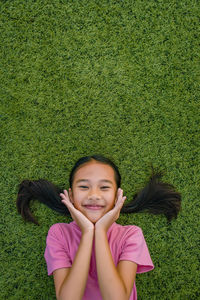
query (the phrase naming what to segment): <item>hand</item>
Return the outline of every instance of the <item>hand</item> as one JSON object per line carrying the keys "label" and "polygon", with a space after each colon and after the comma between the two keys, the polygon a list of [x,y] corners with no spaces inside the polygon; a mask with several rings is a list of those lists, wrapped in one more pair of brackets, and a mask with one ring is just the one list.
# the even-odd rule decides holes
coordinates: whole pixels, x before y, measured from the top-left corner
{"label": "hand", "polygon": [[62,198],[61,202],[67,207],[73,219],[77,224],[80,227],[81,231],[83,234],[89,232],[94,232],[94,224],[85,216],[78,210],[77,210],[71,202],[69,198],[69,196],[67,190],[64,190],[64,193],[60,193],[61,198]]}
{"label": "hand", "polygon": [[113,223],[119,218],[120,212],[121,209],[123,205],[126,198],[126,196],[123,197],[123,190],[119,188],[117,192],[117,200],[115,205],[113,209],[108,212],[96,222],[95,227],[95,231],[100,229],[106,232]]}

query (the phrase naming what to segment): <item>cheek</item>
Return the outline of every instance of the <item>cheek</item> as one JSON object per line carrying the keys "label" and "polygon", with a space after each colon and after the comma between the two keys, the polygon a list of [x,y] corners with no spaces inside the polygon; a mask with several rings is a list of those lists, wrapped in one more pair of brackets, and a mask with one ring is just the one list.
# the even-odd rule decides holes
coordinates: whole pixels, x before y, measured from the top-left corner
{"label": "cheek", "polygon": [[74,192],[73,197],[73,202],[75,207],[80,207],[81,205],[81,203],[83,199],[83,195],[82,195],[79,193]]}
{"label": "cheek", "polygon": [[81,202],[77,200],[75,200],[73,204],[76,209],[81,210],[82,206],[81,207]]}
{"label": "cheek", "polygon": [[112,209],[115,205],[117,199],[116,198],[116,193],[112,193],[110,196],[110,206]]}

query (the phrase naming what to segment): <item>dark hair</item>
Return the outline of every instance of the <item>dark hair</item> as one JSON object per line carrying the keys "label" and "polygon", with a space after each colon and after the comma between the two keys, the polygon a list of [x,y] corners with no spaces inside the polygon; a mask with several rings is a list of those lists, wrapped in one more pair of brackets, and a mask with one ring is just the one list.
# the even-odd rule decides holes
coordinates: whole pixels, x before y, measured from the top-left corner
{"label": "dark hair", "polygon": [[75,174],[82,165],[91,161],[96,161],[109,165],[113,168],[115,176],[115,180],[117,185],[117,188],[119,188],[121,184],[121,176],[119,172],[118,168],[110,159],[105,157],[101,155],[94,155],[92,156],[88,156],[80,158],[75,164],[71,171],[69,179],[69,186],[72,187],[74,176]]}
{"label": "dark hair", "polygon": [[[133,196],[133,200],[129,203],[124,205],[121,211],[123,213],[135,213],[145,211],[155,214],[164,214],[169,222],[174,218],[176,218],[181,207],[181,197],[180,193],[176,192],[174,186],[170,184],[161,182],[162,173],[155,170],[152,166],[152,174],[146,186]],[[63,215],[70,215],[69,211],[61,201],[60,193],[64,190],[45,179],[40,179],[38,180],[23,180],[19,186],[19,188],[16,205],[18,211],[26,221],[29,221],[39,225],[30,210],[30,201],[36,199],[43,203],[52,209]],[[69,186],[72,187],[75,174],[81,166],[93,160],[110,165],[114,171],[117,188],[119,188],[121,184],[121,177],[118,168],[110,159],[100,155],[93,155],[80,158],[75,164],[71,171],[69,179]]]}

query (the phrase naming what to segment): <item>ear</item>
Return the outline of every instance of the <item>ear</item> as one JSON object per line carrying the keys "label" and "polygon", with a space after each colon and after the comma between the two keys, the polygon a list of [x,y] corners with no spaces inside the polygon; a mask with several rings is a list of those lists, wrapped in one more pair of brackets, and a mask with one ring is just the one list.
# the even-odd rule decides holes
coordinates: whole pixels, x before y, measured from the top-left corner
{"label": "ear", "polygon": [[74,203],[73,198],[73,193],[71,188],[69,188],[69,194],[68,192],[69,196],[69,199],[71,203]]}

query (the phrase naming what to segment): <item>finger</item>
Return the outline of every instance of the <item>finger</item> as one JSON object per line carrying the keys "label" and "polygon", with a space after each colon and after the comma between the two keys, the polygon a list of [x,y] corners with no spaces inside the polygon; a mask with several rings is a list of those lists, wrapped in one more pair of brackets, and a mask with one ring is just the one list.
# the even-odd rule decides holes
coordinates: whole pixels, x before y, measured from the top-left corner
{"label": "finger", "polygon": [[123,199],[123,191],[120,187],[118,190],[117,196],[116,203],[121,200]]}
{"label": "finger", "polygon": [[116,197],[115,201],[115,205],[117,203],[120,196],[122,190],[119,188],[118,188]]}
{"label": "finger", "polygon": [[67,190],[64,190],[64,194],[69,200],[69,195]]}
{"label": "finger", "polygon": [[126,196],[125,196],[121,198],[118,198],[118,199],[115,205],[116,209],[121,209],[126,199]]}
{"label": "finger", "polygon": [[62,194],[61,192],[60,195],[63,199],[68,199],[71,203],[69,195],[67,191],[68,190],[64,190]]}
{"label": "finger", "polygon": [[68,207],[73,208],[73,206],[70,200],[69,201],[69,197],[68,194],[66,190],[64,190],[64,194],[62,193],[60,193],[61,198],[61,202],[67,206]]}
{"label": "finger", "polygon": [[118,198],[122,198],[123,196],[123,189],[119,188],[118,193]]}
{"label": "finger", "polygon": [[63,197],[65,197],[69,198],[68,194],[66,190],[63,190],[63,192],[59,194]]}
{"label": "finger", "polygon": [[123,190],[120,188],[119,187],[117,195],[119,198],[122,193],[123,195]]}
{"label": "finger", "polygon": [[61,202],[66,202],[64,203],[70,204],[72,202],[68,201],[70,200],[65,197],[64,196],[61,200]]}

